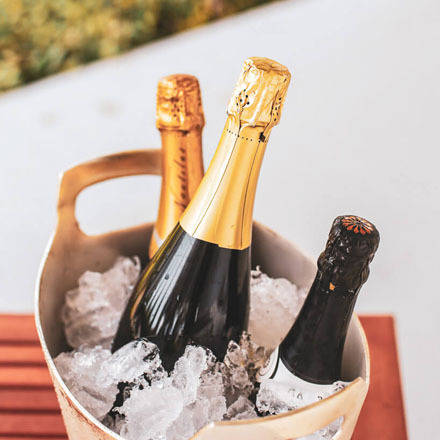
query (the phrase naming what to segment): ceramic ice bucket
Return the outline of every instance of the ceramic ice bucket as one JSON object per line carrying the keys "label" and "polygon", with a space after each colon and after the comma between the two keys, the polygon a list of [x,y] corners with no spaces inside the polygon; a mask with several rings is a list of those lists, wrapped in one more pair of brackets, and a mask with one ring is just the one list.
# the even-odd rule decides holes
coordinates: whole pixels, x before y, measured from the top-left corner
{"label": "ceramic ice bucket", "polygon": [[[111,266],[118,255],[146,255],[152,223],[95,236],[89,236],[82,232],[75,217],[75,199],[83,189],[98,182],[118,177],[148,174],[160,175],[161,169],[160,150],[143,150],[111,155],[75,166],[62,174],[58,204],[58,220],[56,229],[42,261],[36,288],[36,324],[41,343],[59,402],[69,438],[77,440],[122,439],[103,425],[82,407],[68,389],[55,368],[53,358],[67,347],[60,319],[60,312],[64,299],[64,292],[74,287],[80,274],[86,270],[103,271]],[[307,435],[325,426],[339,417],[344,416],[343,424],[335,439],[350,439],[369,386],[370,359],[366,338],[358,318],[354,316],[350,324],[343,359],[343,379],[353,381],[345,389],[320,402],[279,415],[249,420],[211,423],[192,437],[198,440],[287,440]],[[253,232],[252,266],[260,265],[263,271],[274,277],[285,277],[297,285],[310,287],[316,271],[315,262],[292,244],[265,226],[255,222]]]}

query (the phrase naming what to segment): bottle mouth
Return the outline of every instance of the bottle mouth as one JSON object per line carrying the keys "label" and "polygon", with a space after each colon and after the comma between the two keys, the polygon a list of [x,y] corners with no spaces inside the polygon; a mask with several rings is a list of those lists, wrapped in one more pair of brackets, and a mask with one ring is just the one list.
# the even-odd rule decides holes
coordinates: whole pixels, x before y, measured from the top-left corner
{"label": "bottle mouth", "polygon": [[365,235],[369,235],[375,232],[376,228],[372,223],[367,220],[357,216],[351,215],[349,216],[342,216],[341,221],[342,226],[346,228],[347,231],[351,231],[355,234]]}
{"label": "bottle mouth", "polygon": [[253,65],[258,69],[268,71],[273,71],[280,74],[286,74],[290,76],[290,72],[287,67],[276,61],[265,57],[249,57],[245,62]]}

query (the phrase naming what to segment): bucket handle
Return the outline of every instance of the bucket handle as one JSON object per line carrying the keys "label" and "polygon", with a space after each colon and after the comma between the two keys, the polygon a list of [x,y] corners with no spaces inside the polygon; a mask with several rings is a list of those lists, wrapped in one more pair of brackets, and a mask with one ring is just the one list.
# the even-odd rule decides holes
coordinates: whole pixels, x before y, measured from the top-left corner
{"label": "bucket handle", "polygon": [[75,235],[84,235],[79,226],[75,213],[76,200],[81,191],[94,184],[114,178],[124,177],[138,175],[161,175],[161,149],[146,149],[142,150],[135,150],[103,156],[80,164],[69,169],[60,175],[60,185],[57,209],[57,234],[59,233],[66,237],[74,238]]}

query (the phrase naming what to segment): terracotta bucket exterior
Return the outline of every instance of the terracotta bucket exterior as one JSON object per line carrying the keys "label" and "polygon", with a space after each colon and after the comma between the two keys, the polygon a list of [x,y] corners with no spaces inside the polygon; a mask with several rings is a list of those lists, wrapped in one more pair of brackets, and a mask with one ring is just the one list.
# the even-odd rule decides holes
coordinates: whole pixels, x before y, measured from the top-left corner
{"label": "terracotta bucket exterior", "polygon": [[[152,223],[96,236],[88,236],[81,231],[75,216],[75,199],[84,188],[99,182],[118,177],[149,174],[161,175],[161,150],[143,150],[111,155],[75,166],[62,174],[58,204],[58,221],[56,229],[42,261],[36,287],[36,323],[41,343],[59,401],[69,438],[73,440],[96,439],[122,439],[103,425],[86,411],[70,392],[55,369],[53,358],[67,347],[60,319],[60,312],[64,299],[64,292],[75,287],[79,276],[86,270],[104,271],[110,267],[118,255],[146,255]],[[343,426],[335,438],[339,440],[350,439],[369,386],[370,361],[367,341],[359,320],[355,315],[350,325],[344,353],[343,370],[344,379],[354,380],[348,387],[325,400],[284,414],[251,420],[213,423],[200,430],[193,438],[197,440],[287,440],[307,435],[325,426],[339,417],[344,416]],[[299,286],[310,287],[317,270],[314,261],[292,244],[265,226],[255,223],[253,230],[252,266],[260,265],[263,271],[274,277],[285,277]]]}

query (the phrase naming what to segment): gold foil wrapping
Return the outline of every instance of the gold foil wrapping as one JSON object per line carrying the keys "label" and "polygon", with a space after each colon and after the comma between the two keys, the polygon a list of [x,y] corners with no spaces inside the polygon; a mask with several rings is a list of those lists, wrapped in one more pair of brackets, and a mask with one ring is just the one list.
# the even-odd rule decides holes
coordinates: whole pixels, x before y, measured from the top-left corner
{"label": "gold foil wrapping", "polygon": [[291,76],[289,70],[284,66],[267,58],[251,57],[245,61],[240,76],[229,103],[227,110],[228,114],[234,116],[239,119],[241,126],[251,126],[272,127],[278,124],[280,119],[281,113]]}
{"label": "gold foil wrapping", "polygon": [[202,107],[199,83],[195,76],[184,74],[175,74],[163,78],[158,82],[157,97],[156,124],[158,129],[165,129],[189,131],[195,128],[201,129],[204,125],[204,116]]}
{"label": "gold foil wrapping", "polygon": [[254,200],[259,173],[268,137],[272,127],[278,123],[290,79],[290,72],[279,63],[263,58],[249,58],[245,62],[239,79],[228,106],[228,117],[219,144],[205,176],[200,185],[198,190],[182,216],[180,223],[183,229],[193,237],[216,244],[221,247],[240,250],[250,246]]}
{"label": "gold foil wrapping", "polygon": [[157,97],[157,113],[156,122],[161,134],[162,146],[162,183],[158,215],[150,243],[149,254],[151,258],[174,227],[178,221],[198,187],[204,175],[201,135],[204,119],[199,85],[198,81],[194,76],[182,74],[174,74],[161,79],[158,84]]}

